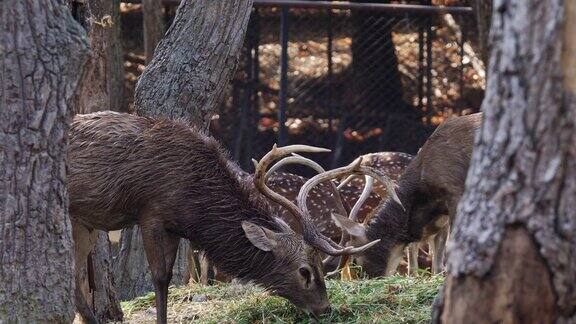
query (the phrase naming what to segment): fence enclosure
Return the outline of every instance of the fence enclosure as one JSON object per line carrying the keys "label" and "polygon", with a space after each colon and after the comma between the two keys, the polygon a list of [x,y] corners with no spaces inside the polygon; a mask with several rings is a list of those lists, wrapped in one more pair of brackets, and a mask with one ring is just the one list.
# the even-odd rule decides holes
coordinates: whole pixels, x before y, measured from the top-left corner
{"label": "fence enclosure", "polygon": [[252,171],[251,157],[259,159],[275,143],[286,145],[298,143],[331,148],[333,153],[313,157],[327,168],[341,166],[361,154],[380,151],[400,151],[415,153],[436,125],[447,116],[477,111],[482,97],[484,77],[482,64],[475,56],[467,38],[472,10],[466,7],[440,7],[417,5],[343,3],[319,1],[257,1],[249,25],[239,67],[228,97],[213,120],[212,131],[229,149],[244,169]]}

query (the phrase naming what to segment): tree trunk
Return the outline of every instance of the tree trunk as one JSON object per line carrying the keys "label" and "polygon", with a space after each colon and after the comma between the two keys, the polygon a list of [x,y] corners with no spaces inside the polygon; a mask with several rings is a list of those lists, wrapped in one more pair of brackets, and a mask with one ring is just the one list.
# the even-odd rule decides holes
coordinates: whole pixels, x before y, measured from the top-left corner
{"label": "tree trunk", "polygon": [[211,118],[227,87],[238,62],[238,58],[252,8],[252,1],[233,0],[221,1],[199,0],[182,0],[172,25],[157,47],[153,59],[140,78],[135,89],[135,106],[139,115],[168,117],[172,119],[183,118],[207,130]]}
{"label": "tree trunk", "polygon": [[459,207],[449,248],[448,275],[443,294],[443,306],[437,320],[446,323],[504,322],[509,323],[560,323],[576,321],[576,203],[576,123],[576,2],[569,0],[503,0],[494,7],[491,34],[492,46],[486,97],[483,103],[484,122],[476,142],[467,181],[466,191]]}
{"label": "tree trunk", "polygon": [[[421,112],[416,109],[404,100],[403,90],[392,33],[397,23],[402,22],[394,14],[359,10],[352,12],[353,31],[352,42],[352,64],[354,83],[354,97],[349,126],[355,130],[364,131],[375,128],[382,128],[384,132],[379,138],[378,146],[372,148],[376,151],[399,151],[415,153],[424,142],[426,138],[426,132],[421,132]],[[353,154],[361,146],[352,145],[348,148],[350,156],[367,153],[359,151]],[[389,0],[355,0],[356,2],[389,3]]]}
{"label": "tree trunk", "polygon": [[164,27],[162,12],[162,5],[161,1],[155,0],[142,0],[143,25],[145,54],[146,58],[146,63],[149,64],[152,59],[155,49],[157,45],[163,37],[165,28]]}
{"label": "tree trunk", "polygon": [[[138,82],[135,93],[135,106],[139,115],[150,116],[161,116],[174,119],[182,118],[204,130],[208,129],[211,116],[216,109],[236,68],[252,7],[252,1],[240,0],[213,1],[208,0],[183,0],[180,5],[173,23],[155,50],[155,55]],[[137,295],[153,290],[148,267],[142,265],[147,264],[139,228],[122,230],[119,254],[115,261],[115,273],[118,279],[118,288],[122,299],[131,298]],[[175,264],[172,283],[178,284],[190,276],[187,266],[187,248],[180,248]],[[188,242],[182,242],[180,246],[188,246]]]}
{"label": "tree trunk", "polygon": [[72,110],[70,106],[75,96],[87,53],[88,44],[83,30],[73,19],[63,1],[41,1],[0,1],[0,80],[0,179],[0,322],[71,322],[74,317],[74,277],[73,270],[74,254],[66,188],[66,157],[68,125]]}
{"label": "tree trunk", "polygon": [[102,323],[107,323],[111,321],[123,321],[123,313],[115,289],[112,268],[112,260],[110,244],[107,232],[100,231],[93,251],[90,256],[92,269],[94,286],[95,288],[92,293],[92,299],[94,307],[94,313],[97,319]]}
{"label": "tree trunk", "polygon": [[[118,111],[123,109],[123,93],[124,87],[123,78],[122,51],[119,37],[120,31],[119,11],[120,5],[118,0],[91,0],[87,1],[71,1],[71,8],[75,19],[83,25],[88,34],[91,51],[88,61],[85,66],[82,85],[75,113],[89,113],[104,110],[113,110]],[[82,290],[97,319],[101,322],[105,322],[121,320],[123,316],[119,301],[114,290],[114,280],[110,263],[111,259],[108,236],[106,232],[99,232],[98,241],[89,257],[89,264],[77,265],[76,271],[82,272]]]}
{"label": "tree trunk", "polygon": [[87,29],[91,47],[91,53],[84,76],[84,81],[80,96],[80,102],[76,112],[81,114],[105,110],[126,111],[124,100],[124,77],[122,47],[120,40],[120,27],[119,0],[73,0],[71,7],[74,17]]}
{"label": "tree trunk", "polygon": [[478,41],[480,53],[485,66],[488,66],[489,52],[490,49],[489,36],[492,12],[493,0],[473,0],[472,5],[474,9],[475,13],[478,31]]}

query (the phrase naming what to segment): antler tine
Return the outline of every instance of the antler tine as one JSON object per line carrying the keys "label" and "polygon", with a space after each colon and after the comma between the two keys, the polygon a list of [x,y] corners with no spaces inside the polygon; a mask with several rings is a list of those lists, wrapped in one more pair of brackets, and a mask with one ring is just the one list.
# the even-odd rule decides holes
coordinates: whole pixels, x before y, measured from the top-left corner
{"label": "antler tine", "polygon": [[358,173],[364,174],[374,178],[384,184],[390,197],[404,209],[404,207],[396,192],[395,188],[396,186],[393,180],[389,178],[386,174],[379,170],[368,166],[360,166]]}
{"label": "antler tine", "polygon": [[276,171],[281,167],[285,165],[292,164],[301,164],[309,167],[315,171],[319,173],[325,172],[324,168],[314,161],[294,153],[292,153],[292,156],[285,157],[281,160],[276,163],[268,170],[266,174],[266,178],[270,177],[272,173]]}
{"label": "antler tine", "polygon": [[[307,181],[301,189],[297,199],[298,205],[301,210],[304,217],[309,219],[309,212],[306,205],[306,198],[310,189],[318,184],[318,183],[353,173],[354,174],[364,174],[375,178],[385,184],[392,198],[402,206],[402,205],[394,189],[394,185],[393,181],[380,171],[373,168],[361,165],[362,158],[359,158],[347,166],[332,170],[316,176]],[[379,240],[374,241],[359,247],[343,247],[330,241],[331,242],[325,242],[325,237],[312,237],[315,239],[314,244],[324,252],[330,255],[352,254],[361,252],[369,248],[378,242]]]}
{"label": "antler tine", "polygon": [[360,196],[354,205],[350,213],[349,218],[354,221],[358,222],[358,214],[361,208],[364,203],[369,197],[373,189],[374,179],[371,177],[366,175],[365,178],[365,184],[362,192]]}
{"label": "antler tine", "polygon": [[340,189],[351,181],[355,176],[354,174],[347,176],[345,179],[340,182],[337,188]]}
{"label": "antler tine", "polygon": [[[333,179],[340,176],[351,173],[360,166],[361,159],[357,159],[348,166],[328,171],[317,175],[306,182],[302,187],[297,198],[298,205],[304,218],[308,220],[310,219],[310,214],[306,205],[306,199],[310,190],[319,183],[324,181]],[[340,245],[335,243],[331,240],[315,230],[315,228],[304,228],[304,237],[313,245],[327,254],[332,255],[341,255],[351,250],[353,248],[345,248]],[[309,220],[308,223],[312,224]]]}
{"label": "antler tine", "polygon": [[[292,152],[292,156],[286,157],[281,160],[275,164],[267,171],[266,178],[267,178],[274,172],[281,167],[288,164],[301,164],[305,166],[309,167],[318,173],[322,173],[326,172],[324,168],[313,160],[307,158]],[[338,213],[344,214],[346,213],[346,209],[342,200],[339,192],[336,186],[333,182],[329,182],[329,186],[335,199],[337,203]]]}
{"label": "antler tine", "polygon": [[[358,213],[366,200],[367,200],[371,193],[373,188],[374,179],[366,175],[365,178],[365,185],[362,192],[360,196],[354,205],[349,215],[349,218],[354,221],[358,221]],[[341,236],[339,245],[344,246],[347,242],[350,237],[343,230]],[[339,261],[339,265],[336,272],[346,263],[347,259],[342,255]],[[333,256],[329,256],[323,260],[323,265],[325,266],[335,258]],[[350,179],[354,176],[352,175],[346,179]],[[331,273],[327,275],[333,275]]]}
{"label": "antler tine", "polygon": [[278,148],[276,144],[274,144],[271,151],[268,152],[259,162],[253,161],[255,167],[254,180],[255,186],[261,193],[277,203],[285,207],[294,217],[303,229],[303,230],[309,227],[306,223],[299,208],[289,200],[269,188],[266,184],[266,170],[273,162],[281,158],[296,152],[308,152],[312,153],[323,152],[330,152],[330,150],[322,148],[304,145],[292,145]]}

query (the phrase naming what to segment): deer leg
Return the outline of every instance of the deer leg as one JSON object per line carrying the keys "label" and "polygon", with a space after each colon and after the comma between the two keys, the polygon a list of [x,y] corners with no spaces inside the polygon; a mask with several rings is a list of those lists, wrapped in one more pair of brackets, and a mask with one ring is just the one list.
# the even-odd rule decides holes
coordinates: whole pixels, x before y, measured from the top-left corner
{"label": "deer leg", "polygon": [[178,237],[165,231],[159,220],[149,217],[140,222],[142,236],[145,250],[149,265],[151,270],[153,282],[155,290],[157,317],[157,323],[167,323],[167,303],[168,289],[172,274],[172,268],[176,257],[179,241]]}
{"label": "deer leg", "polygon": [[418,263],[419,243],[415,242],[408,245],[408,273],[411,275],[415,275],[418,268]]}
{"label": "deer leg", "polygon": [[440,232],[436,234],[433,240],[434,248],[434,257],[432,265],[432,273],[435,274],[442,272],[444,268],[444,254],[448,233],[448,226],[445,226]]}
{"label": "deer leg", "polygon": [[185,284],[191,285],[197,282],[197,272],[196,268],[197,268],[194,250],[189,246],[186,253],[187,263],[188,266],[184,276],[183,280]]}
{"label": "deer leg", "polygon": [[200,284],[207,285],[208,285],[209,281],[209,275],[211,266],[211,262],[209,260],[206,256],[204,251],[199,252],[199,259],[201,272],[200,277]]}
{"label": "deer leg", "polygon": [[87,277],[87,260],[88,256],[94,247],[97,237],[97,231],[89,229],[83,225],[72,221],[72,227],[75,252],[75,303],[77,310],[85,323],[98,323],[92,308],[86,299],[86,297],[82,288],[85,282],[83,279]]}

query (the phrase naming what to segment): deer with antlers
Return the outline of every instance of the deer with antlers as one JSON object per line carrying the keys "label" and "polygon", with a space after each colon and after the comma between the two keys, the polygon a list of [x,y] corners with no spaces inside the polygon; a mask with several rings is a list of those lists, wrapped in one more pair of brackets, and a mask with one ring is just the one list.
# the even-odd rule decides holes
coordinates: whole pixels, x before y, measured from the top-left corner
{"label": "deer with antlers", "polygon": [[[365,183],[364,177],[358,176],[352,176],[341,184],[328,182],[319,184],[311,189],[307,199],[307,203],[312,220],[321,233],[336,242],[340,240],[341,230],[332,220],[331,214],[347,215],[351,212],[358,215],[354,217],[360,222],[368,221],[373,212],[387,194],[387,188],[379,182],[369,181],[371,189],[364,189]],[[304,165],[321,174],[326,171],[316,162],[298,155],[284,158],[267,170],[266,185],[294,203],[297,203],[297,197],[301,188],[308,179],[292,173],[277,171],[284,166],[292,164]],[[363,165],[378,169],[389,177],[395,183],[412,158],[409,154],[397,152],[380,152],[365,155],[361,157]],[[280,217],[294,229],[298,231],[298,225],[286,208],[279,204],[273,203],[272,208],[273,213]],[[208,274],[209,261],[201,263],[201,274]],[[353,276],[347,268],[343,273],[342,278],[347,279]],[[209,281],[205,275],[201,277],[200,282],[205,284]],[[326,264],[324,269],[333,269],[336,264]],[[245,176],[249,173],[238,170],[239,174]],[[222,281],[221,276],[217,281]]]}
{"label": "deer with antlers", "polygon": [[[299,307],[317,315],[329,310],[329,305],[321,265],[320,252],[329,255],[353,254],[362,252],[375,245],[378,240],[356,247],[339,245],[320,233],[311,219],[307,209],[303,209],[272,190],[265,184],[266,170],[275,161],[295,152],[326,152],[326,149],[297,145],[272,149],[256,165],[254,177],[241,177],[236,174],[236,168],[216,140],[181,122],[109,112],[100,112],[86,115],[76,115],[70,129],[68,184],[70,217],[73,225],[77,264],[84,263],[93,246],[97,229],[107,231],[120,229],[137,224],[141,227],[144,245],[151,270],[156,294],[157,322],[165,324],[167,313],[167,295],[179,239],[186,238],[197,248],[203,250],[221,271],[243,280],[253,281],[275,294],[286,298]],[[301,229],[302,235],[296,233],[283,221],[273,216],[267,203],[268,198],[289,210]],[[78,292],[78,306],[84,319],[94,323],[94,316],[82,306],[88,304]],[[375,174],[384,182],[389,181],[384,175]]]}
{"label": "deer with antlers", "polygon": [[[457,205],[463,192],[473,146],[474,138],[482,120],[482,114],[477,114],[451,118],[441,124],[426,142],[417,155],[410,163],[398,181],[397,196],[393,193],[378,208],[370,221],[363,226],[353,219],[334,214],[334,221],[346,232],[340,243],[354,245],[381,239],[373,248],[354,256],[355,260],[369,276],[381,276],[394,272],[403,255],[403,251],[408,244],[421,241],[446,229],[455,214]],[[347,175],[350,171],[341,168],[329,171],[311,178],[301,190],[299,196],[306,196],[311,189],[319,183]],[[299,207],[306,208],[304,202],[299,200]]]}
{"label": "deer with antlers", "polygon": [[[307,203],[314,221],[319,230],[325,235],[336,241],[340,239],[341,229],[331,220],[331,214],[348,215],[351,210],[357,209],[357,218],[361,222],[368,218],[372,212],[388,194],[385,186],[378,182],[372,186],[372,192],[364,199],[359,200],[365,185],[364,177],[353,176],[344,183],[320,183],[309,192]],[[318,173],[324,173],[324,169],[313,161],[297,156],[293,156],[284,159],[277,163],[268,171],[267,182],[268,186],[288,199],[295,202],[300,189],[308,179],[295,174],[277,171],[281,167],[287,164],[300,164],[308,166]],[[379,170],[388,176],[395,183],[412,158],[409,154],[397,152],[380,152],[361,156],[362,164]],[[282,206],[275,204],[273,207],[282,218],[291,226],[296,226],[287,211]]]}

